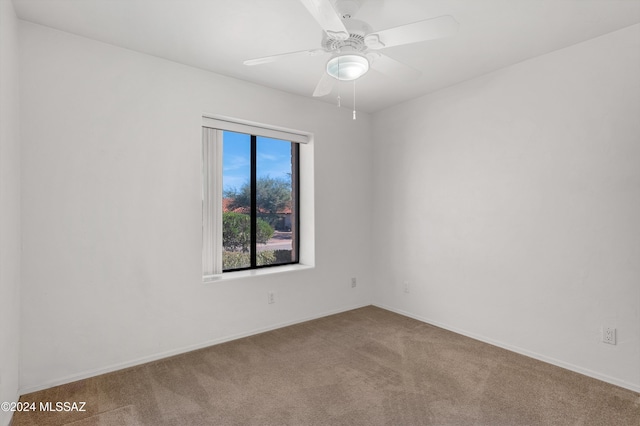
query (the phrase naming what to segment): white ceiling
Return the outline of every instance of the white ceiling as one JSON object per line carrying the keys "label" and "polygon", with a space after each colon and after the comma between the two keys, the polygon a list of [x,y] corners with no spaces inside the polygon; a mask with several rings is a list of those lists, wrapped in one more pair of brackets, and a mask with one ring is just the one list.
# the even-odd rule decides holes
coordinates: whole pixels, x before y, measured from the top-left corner
{"label": "white ceiling", "polygon": [[[242,64],[246,59],[320,47],[322,30],[299,0],[12,0],[19,18],[97,40],[300,95],[310,97],[325,68],[327,56],[289,58],[273,63],[250,67]],[[385,54],[423,72],[416,80],[394,78],[371,71],[357,82],[357,105],[360,110],[374,112],[401,102],[509,65],[632,25],[640,22],[640,0],[366,0],[355,18],[368,22],[376,31],[446,14],[452,15],[460,24],[458,35],[449,38],[384,49]],[[341,92],[344,105],[350,105],[352,86],[347,82],[336,84],[332,93],[320,99],[333,103]]]}

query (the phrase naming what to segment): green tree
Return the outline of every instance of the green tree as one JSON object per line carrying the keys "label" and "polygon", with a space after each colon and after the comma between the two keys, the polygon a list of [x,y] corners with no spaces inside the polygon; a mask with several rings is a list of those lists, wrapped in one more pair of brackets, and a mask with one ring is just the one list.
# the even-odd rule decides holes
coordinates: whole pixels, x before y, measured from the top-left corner
{"label": "green tree", "polygon": [[[236,251],[249,252],[251,234],[250,233],[251,219],[249,215],[235,212],[223,212],[223,248],[227,251]],[[266,244],[269,239],[274,235],[274,229],[265,221],[258,217],[257,222],[256,238],[258,244]]]}
{"label": "green tree", "polygon": [[261,218],[257,218],[257,228],[256,237],[257,243],[262,244],[266,244],[272,237],[274,233],[274,228],[267,222]]}
{"label": "green tree", "polygon": [[250,244],[250,216],[245,214],[233,212],[223,212],[223,248],[227,251],[238,251],[247,252]]}
{"label": "green tree", "polygon": [[[282,211],[291,205],[291,181],[283,178],[273,178],[269,176],[257,178],[256,183],[257,190],[256,201],[258,211],[264,213],[274,214]],[[228,208],[231,210],[242,209],[242,211],[249,211],[251,203],[251,187],[248,181],[241,187],[239,191],[235,189],[226,191],[224,196],[231,200]]]}

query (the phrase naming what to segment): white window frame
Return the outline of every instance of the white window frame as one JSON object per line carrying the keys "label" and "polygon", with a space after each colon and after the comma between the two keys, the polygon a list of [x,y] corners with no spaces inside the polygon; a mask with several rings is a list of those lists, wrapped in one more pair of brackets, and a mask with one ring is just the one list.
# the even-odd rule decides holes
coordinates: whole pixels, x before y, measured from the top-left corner
{"label": "white window frame", "polygon": [[[217,115],[204,115],[202,121],[203,188],[202,223],[203,240],[202,251],[202,267],[203,281],[218,281],[222,279],[247,277],[309,268],[314,266],[313,185],[313,153],[312,146],[313,134],[306,132],[294,130]],[[223,164],[222,160],[223,146],[222,131],[229,131],[250,134],[299,143],[300,159],[300,190],[301,198],[299,215],[301,223],[299,237],[300,241],[300,251],[298,255],[298,264],[223,273],[222,268],[222,180]]]}

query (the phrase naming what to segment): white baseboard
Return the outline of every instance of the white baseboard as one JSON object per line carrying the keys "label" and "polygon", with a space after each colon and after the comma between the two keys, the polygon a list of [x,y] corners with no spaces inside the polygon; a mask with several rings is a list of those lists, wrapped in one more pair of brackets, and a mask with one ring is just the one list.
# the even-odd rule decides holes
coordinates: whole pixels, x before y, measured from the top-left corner
{"label": "white baseboard", "polygon": [[342,308],[315,315],[277,324],[267,327],[256,329],[243,333],[227,336],[193,345],[151,355],[97,369],[90,370],[52,380],[41,384],[20,389],[20,395],[26,394],[88,378],[108,373],[185,353],[223,343],[281,328],[371,305],[412,318],[425,323],[486,343],[523,355],[618,386],[640,393],[640,386],[632,383],[609,376],[524,349],[491,339],[484,336],[462,330],[433,320],[382,304],[372,302]]}
{"label": "white baseboard", "polygon": [[139,365],[157,360],[174,356],[215,345],[262,333],[292,325],[360,308],[371,305],[371,303],[365,303],[341,308],[334,310],[325,312],[315,315],[256,329],[243,333],[227,336],[193,345],[179,348],[154,354],[96,369],[89,370],[48,381],[39,385],[20,388],[19,393],[22,395],[81,380]]}
{"label": "white baseboard", "polygon": [[433,320],[382,304],[376,303],[372,303],[374,306],[397,313],[440,328],[495,346],[532,358],[587,376],[636,392],[640,393],[640,385],[632,383],[587,369],[537,353],[518,347],[488,338],[484,336],[462,330]]}

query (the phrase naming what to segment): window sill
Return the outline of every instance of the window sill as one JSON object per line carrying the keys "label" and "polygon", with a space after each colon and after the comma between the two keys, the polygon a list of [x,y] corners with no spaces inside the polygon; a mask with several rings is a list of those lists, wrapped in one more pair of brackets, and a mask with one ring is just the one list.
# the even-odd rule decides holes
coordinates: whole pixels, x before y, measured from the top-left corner
{"label": "window sill", "polygon": [[212,275],[203,277],[203,283],[210,283],[221,282],[236,279],[241,279],[259,276],[263,276],[304,270],[313,269],[314,266],[299,264],[289,265],[277,266],[266,268],[241,271],[229,272],[218,275]]}

